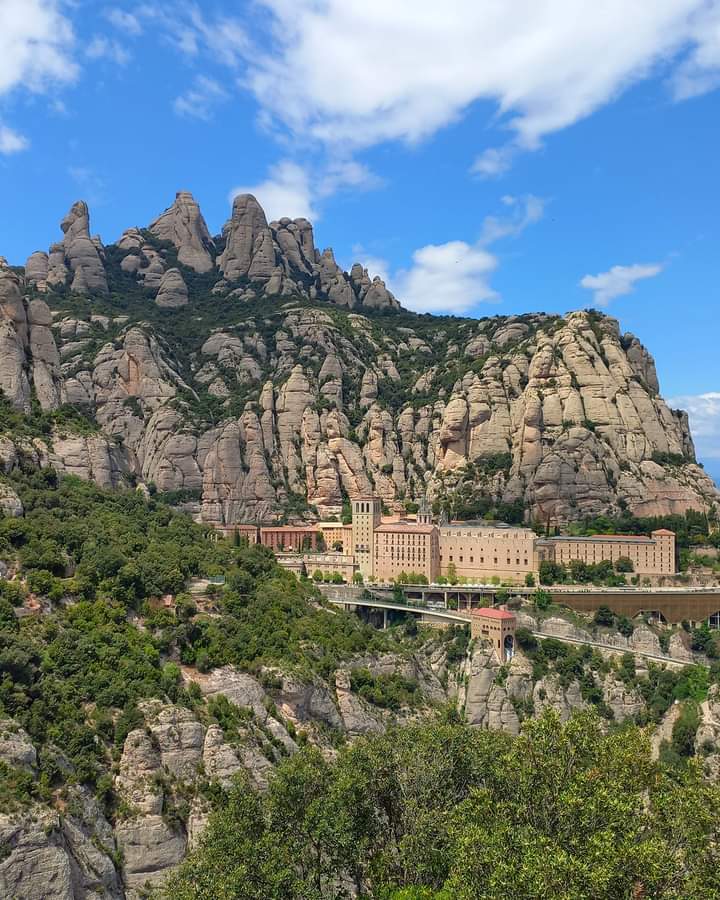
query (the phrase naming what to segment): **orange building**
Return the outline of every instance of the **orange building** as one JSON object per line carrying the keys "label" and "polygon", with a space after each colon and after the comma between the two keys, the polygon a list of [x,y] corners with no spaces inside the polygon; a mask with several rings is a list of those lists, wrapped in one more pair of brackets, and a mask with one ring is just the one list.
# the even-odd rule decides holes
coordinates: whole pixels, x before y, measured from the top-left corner
{"label": "orange building", "polygon": [[356,568],[353,557],[339,553],[307,552],[303,553],[279,553],[275,555],[279,565],[294,572],[298,577],[304,573],[311,579],[316,571],[320,571],[323,577],[327,575],[339,574],[347,584],[352,582]]}
{"label": "orange building", "polygon": [[319,522],[317,526],[323,537],[325,545],[328,550],[334,549],[337,545],[341,545],[343,552],[351,553],[352,537],[352,524],[344,525],[339,522]]}
{"label": "orange building", "polygon": [[259,530],[257,525],[247,524],[238,524],[233,530],[238,533],[241,539],[246,539],[250,545],[258,543],[259,537]]}
{"label": "orange building", "polygon": [[447,576],[449,566],[453,566],[458,577],[466,578],[475,583],[481,583],[493,577],[506,581],[523,582],[527,575],[537,572],[534,549],[537,535],[529,528],[469,523],[453,523],[439,527],[440,553],[440,573]]}
{"label": "orange building", "polygon": [[675,535],[672,531],[660,529],[652,532],[650,536],[638,535],[596,535],[589,537],[552,537],[537,542],[538,563],[545,561],[553,562],[566,566],[573,561],[580,561],[590,565],[607,560],[616,563],[619,558],[627,558],[632,562],[634,572],[641,575],[672,575],[676,574]]}
{"label": "orange building", "polygon": [[487,641],[492,645],[499,659],[503,663],[512,658],[515,648],[515,635],[517,620],[513,614],[505,610],[485,607],[471,610],[471,638]]}
{"label": "orange building", "polygon": [[378,525],[374,530],[374,569],[373,574],[378,581],[387,582],[395,579],[403,572],[424,575],[430,583],[436,579],[440,562],[438,530],[435,526],[401,522]]}
{"label": "orange building", "polygon": [[299,552],[310,549],[317,549],[320,534],[316,526],[272,526],[260,528],[260,543],[276,551],[294,551]]}

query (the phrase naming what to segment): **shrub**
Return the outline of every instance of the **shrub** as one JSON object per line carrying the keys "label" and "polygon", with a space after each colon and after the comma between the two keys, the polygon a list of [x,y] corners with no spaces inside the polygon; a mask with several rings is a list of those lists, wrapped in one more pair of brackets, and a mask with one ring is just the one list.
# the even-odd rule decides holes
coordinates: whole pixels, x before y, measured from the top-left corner
{"label": "shrub", "polygon": [[596,611],[594,618],[594,624],[598,626],[605,626],[610,627],[614,625],[615,621],[615,615],[610,608],[605,605],[600,605]]}

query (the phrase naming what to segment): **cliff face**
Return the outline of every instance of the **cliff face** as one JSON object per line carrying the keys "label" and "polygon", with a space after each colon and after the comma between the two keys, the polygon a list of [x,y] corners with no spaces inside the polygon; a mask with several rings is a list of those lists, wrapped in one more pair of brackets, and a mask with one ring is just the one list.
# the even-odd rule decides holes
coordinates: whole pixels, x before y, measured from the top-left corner
{"label": "cliff face", "polygon": [[663,402],[652,357],[635,336],[621,333],[617,320],[588,311],[560,317],[541,314],[476,320],[420,316],[403,311],[383,283],[355,264],[349,274],[337,267],[331,250],[317,251],[311,224],[303,219],[268,222],[256,199],[239,196],[222,234],[212,239],[193,196],[181,192],[173,205],[147,229],[131,228],[112,246],[90,237],[88,207],[77,202],[63,223],[64,239],[47,254],[33,253],[24,272],[0,263],[0,389],[15,409],[30,414],[35,398],[46,413],[71,405],[98,427],[79,433],[67,421],[50,435],[0,437],[0,466],[10,468],[20,455],[110,486],[144,481],[162,491],[183,491],[203,520],[220,525],[267,518],[311,504],[321,516],[338,513],[345,497],[374,490],[392,507],[427,493],[453,510],[462,505],[525,508],[529,516],[562,520],[627,509],[639,515],[660,515],[716,506],[720,495],[696,462],[686,415]]}

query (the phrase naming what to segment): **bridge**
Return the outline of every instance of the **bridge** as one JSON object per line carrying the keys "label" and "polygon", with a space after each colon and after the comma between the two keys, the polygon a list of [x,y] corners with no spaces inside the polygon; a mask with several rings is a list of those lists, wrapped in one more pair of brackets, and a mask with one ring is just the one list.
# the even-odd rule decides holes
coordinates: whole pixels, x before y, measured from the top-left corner
{"label": "bridge", "polygon": [[[383,629],[388,626],[388,612],[410,613],[416,615],[422,622],[432,625],[469,625],[471,613],[468,609],[458,610],[436,608],[426,605],[423,601],[409,600],[402,602],[382,595],[391,593],[388,589],[370,590],[361,587],[342,585],[319,585],[321,592],[330,603],[348,609],[383,610]],[[630,647],[618,646],[608,642],[596,641],[553,634],[538,630],[530,630],[533,635],[542,639],[554,639],[566,643],[589,646],[609,653],[618,654],[630,653],[634,656],[680,668],[691,664],[691,661],[674,659],[668,655],[651,653]]]}
{"label": "bridge", "polygon": [[[542,588],[551,594],[553,602],[591,615],[601,606],[607,606],[615,613],[631,619],[642,613],[649,613],[671,624],[679,624],[683,621],[699,624],[720,612],[720,588],[684,588],[680,587],[662,588],[608,588],[589,586],[557,586]],[[528,597],[537,591],[536,587],[508,587],[496,585],[402,585],[403,593],[407,600],[426,606],[436,604],[440,607],[460,610],[480,606],[491,606],[498,602],[498,595]],[[370,585],[366,587],[376,596],[393,597],[393,585]]]}

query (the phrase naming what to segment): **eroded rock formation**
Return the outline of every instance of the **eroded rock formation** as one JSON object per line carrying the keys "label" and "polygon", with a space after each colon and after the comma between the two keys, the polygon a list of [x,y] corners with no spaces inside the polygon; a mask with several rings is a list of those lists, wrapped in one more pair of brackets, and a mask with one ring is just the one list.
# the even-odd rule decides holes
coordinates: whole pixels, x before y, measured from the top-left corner
{"label": "eroded rock formation", "polygon": [[[0,263],[0,389],[15,408],[29,413],[34,395],[46,412],[70,403],[100,425],[98,436],[74,435],[71,428],[32,446],[31,456],[109,486],[133,479],[196,495],[196,515],[217,526],[273,518],[299,497],[321,516],[338,514],[346,497],[374,491],[391,507],[427,493],[452,511],[456,497],[490,496],[495,504],[525,508],[527,516],[557,522],[627,509],[643,517],[717,507],[719,493],[697,463],[686,415],[670,409],[661,397],[653,358],[634,335],[623,334],[616,319],[585,311],[561,317],[540,314],[471,320],[374,315],[398,305],[383,283],[358,264],[344,273],[329,250],[316,250],[312,226],[306,219],[269,221],[252,195],[238,195],[221,239],[212,240],[193,196],[181,191],[172,206],[147,229],[131,228],[108,250],[89,236],[87,205],[77,202],[64,222],[65,239],[46,255],[32,254],[25,273]],[[121,310],[102,298],[109,280],[130,293]],[[94,297],[85,316],[66,303],[67,290]],[[152,301],[166,309],[161,322],[151,324]]]}

